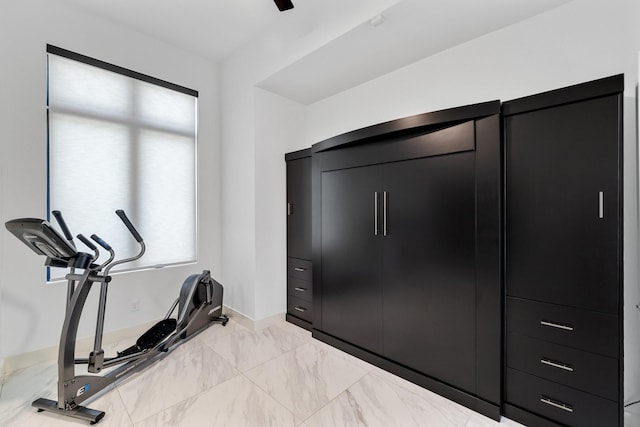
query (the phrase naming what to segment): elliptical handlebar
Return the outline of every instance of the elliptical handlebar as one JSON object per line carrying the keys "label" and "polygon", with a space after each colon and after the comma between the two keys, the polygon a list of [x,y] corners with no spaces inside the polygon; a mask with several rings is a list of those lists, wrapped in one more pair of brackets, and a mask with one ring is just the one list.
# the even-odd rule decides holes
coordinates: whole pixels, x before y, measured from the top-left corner
{"label": "elliptical handlebar", "polygon": [[[128,218],[123,210],[120,209],[115,212],[120,218],[129,231],[135,239],[140,245],[140,250],[138,254],[134,256],[128,258],[117,260],[111,263],[107,266],[104,275],[108,276],[110,270],[117,265],[123,264],[129,262],[134,261],[142,257],[145,252],[146,248],[145,244],[141,236]],[[98,236],[93,235],[92,238],[97,237]]]}
{"label": "elliptical handlebar", "polygon": [[112,262],[115,257],[115,253],[111,246],[105,241],[95,234],[93,234],[89,237],[104,249],[109,252],[110,255],[108,259],[105,261],[99,266],[97,268],[98,272],[104,268]]}
{"label": "elliptical handlebar", "polygon": [[94,255],[93,259],[95,260],[99,258],[100,253],[96,246],[92,244],[90,240],[86,238],[83,234],[78,234],[76,237],[84,244],[89,248],[94,251]]}
{"label": "elliptical handlebar", "polygon": [[58,210],[53,210],[52,213],[59,225],[65,237],[70,243],[75,249],[75,245],[73,241],[73,237],[63,217],[61,212]]}
{"label": "elliptical handlebar", "polygon": [[98,250],[95,245],[92,244],[90,240],[86,238],[83,234],[78,234],[76,237],[84,244],[89,248],[94,251],[94,252]]}
{"label": "elliptical handlebar", "polygon": [[116,210],[116,213],[120,218],[125,225],[136,240],[139,244],[143,242],[143,240],[141,236],[131,222],[125,213],[122,209],[118,209],[120,210]]}
{"label": "elliptical handlebar", "polygon": [[111,251],[112,249],[110,245],[105,241],[95,234],[93,234],[90,236],[92,240],[93,240],[107,251]]}

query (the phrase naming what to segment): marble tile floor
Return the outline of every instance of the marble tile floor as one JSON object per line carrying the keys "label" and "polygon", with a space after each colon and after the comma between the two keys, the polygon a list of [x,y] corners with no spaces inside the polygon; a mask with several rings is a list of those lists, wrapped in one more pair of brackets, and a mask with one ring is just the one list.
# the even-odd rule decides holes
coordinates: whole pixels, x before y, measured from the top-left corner
{"label": "marble tile floor", "polygon": [[[499,423],[342,352],[312,338],[310,333],[286,322],[282,322],[261,331],[250,331],[232,319],[227,326],[214,325],[146,370],[119,383],[86,405],[103,411],[107,414],[99,426],[171,426],[246,426],[267,427],[376,426],[489,427],[493,426],[516,427],[521,425],[504,417]],[[56,361],[51,361],[3,375],[0,384],[0,426],[59,426],[88,425],[82,421],[47,413],[37,413],[29,404],[38,397],[56,398]],[[625,427],[640,426],[640,404],[637,409],[625,412]]]}

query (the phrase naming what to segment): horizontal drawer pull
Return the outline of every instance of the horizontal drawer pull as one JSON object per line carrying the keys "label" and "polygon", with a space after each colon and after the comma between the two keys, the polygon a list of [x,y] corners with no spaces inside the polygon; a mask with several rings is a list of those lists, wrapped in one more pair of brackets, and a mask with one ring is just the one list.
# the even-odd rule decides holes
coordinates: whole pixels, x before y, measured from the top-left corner
{"label": "horizontal drawer pull", "polygon": [[546,404],[565,411],[569,412],[573,412],[573,410],[571,406],[567,404],[560,402],[554,400],[544,396],[542,396],[540,400],[542,402]]}
{"label": "horizontal drawer pull", "polygon": [[294,289],[295,291],[304,292],[308,290],[305,288],[299,287],[295,287]]}
{"label": "horizontal drawer pull", "polygon": [[305,268],[295,267],[294,270],[299,272],[303,272],[307,270]]}
{"label": "horizontal drawer pull", "polygon": [[541,320],[540,323],[541,325],[555,328],[569,331],[573,331],[574,329],[573,327],[566,325],[556,323],[544,320]]}
{"label": "horizontal drawer pull", "polygon": [[305,308],[297,306],[296,307],[295,305],[294,310],[301,312],[303,312],[308,311]]}
{"label": "horizontal drawer pull", "polygon": [[569,365],[551,360],[549,359],[543,358],[539,361],[543,364],[557,368],[572,372],[575,370]]}

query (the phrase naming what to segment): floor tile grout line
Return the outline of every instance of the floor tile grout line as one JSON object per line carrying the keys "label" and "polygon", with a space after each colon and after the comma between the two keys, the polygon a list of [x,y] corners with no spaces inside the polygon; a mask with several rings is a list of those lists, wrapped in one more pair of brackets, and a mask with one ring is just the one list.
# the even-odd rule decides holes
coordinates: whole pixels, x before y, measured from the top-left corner
{"label": "floor tile grout line", "polygon": [[[235,369],[242,373],[247,372],[261,366],[274,360],[289,352],[301,347],[307,344],[306,340],[300,338],[301,341],[304,341],[299,345],[295,346],[292,348],[274,356],[273,357],[247,369],[243,371],[236,366],[234,362],[225,357],[209,344],[204,342],[207,346],[219,355],[225,360],[233,365]],[[245,327],[249,333],[255,334],[259,334],[259,331],[252,331]],[[278,327],[276,324],[262,330],[270,329],[274,327]],[[284,333],[290,334],[295,336],[294,334],[283,330]],[[230,334],[226,334],[225,337],[234,333],[236,332],[231,332]]]}
{"label": "floor tile grout line", "polygon": [[357,384],[361,381],[367,376],[371,374],[371,372],[366,372],[363,376],[356,380],[337,395],[333,398],[329,400],[326,404],[319,408],[312,414],[310,416],[303,420],[303,423],[305,423],[333,402],[337,400],[341,396],[349,391],[350,388]]}
{"label": "floor tile grout line", "polygon": [[[237,374],[222,383],[211,386],[201,391],[203,393],[231,380],[241,375],[248,381],[262,391],[279,405],[292,415],[295,419],[299,418],[281,402],[266,391],[247,376],[246,372],[256,369],[303,346],[308,344],[305,340],[301,340],[301,344],[287,351],[281,353],[268,360],[265,361],[244,371],[240,370],[234,363],[221,354],[198,334],[199,335],[193,338],[199,342],[231,365]],[[246,332],[253,334],[259,334],[259,331],[253,331],[236,322],[236,325],[246,330]],[[277,327],[287,334],[295,335],[281,328],[276,324],[264,329],[269,329]],[[152,416],[156,416],[163,411],[183,402],[188,399],[185,399],[180,402],[163,409]],[[224,335],[225,336],[231,335],[236,332],[230,332]]]}
{"label": "floor tile grout line", "polygon": [[[312,342],[305,342],[305,343],[293,349],[281,354],[281,355],[262,364],[248,370],[242,373],[249,381],[257,386],[261,390],[268,394],[269,392],[263,388],[246,375],[246,372],[248,372],[275,360],[289,353],[291,353],[304,346],[309,345],[317,352],[325,351],[329,355],[340,359],[346,363],[354,366],[354,363],[345,359],[343,359],[336,355],[329,352],[321,347],[316,345]],[[302,419],[302,423],[306,423],[310,418],[344,393],[350,388],[372,372],[370,370],[365,372],[362,376],[354,381],[341,392],[337,395],[330,399],[323,405],[306,418]],[[297,419],[297,415],[287,408],[284,404],[274,397],[271,397],[291,412]]]}
{"label": "floor tile grout line", "polygon": [[[416,423],[416,426],[419,426],[419,422],[415,418],[414,414],[407,405],[405,401],[398,393],[395,387],[399,387],[410,393],[413,391],[408,390],[400,384],[392,384],[381,375],[377,375],[373,372],[370,374],[386,384],[391,390],[405,409],[410,415],[412,420]],[[470,415],[468,413],[463,426],[459,427],[464,427],[468,424]],[[423,398],[420,396],[421,400]]]}
{"label": "floor tile grout line", "polygon": [[268,391],[263,389],[260,385],[256,383],[249,377],[243,372],[239,373],[250,383],[261,391],[263,392],[288,412],[295,418],[293,419],[299,419],[294,412],[287,407],[275,397],[271,395]]}
{"label": "floor tile grout line", "polygon": [[[221,355],[203,341],[198,340],[198,336],[194,336],[192,340],[185,342],[184,345],[188,345],[192,342],[197,342],[202,346],[204,346],[211,351],[217,356],[221,358],[231,365],[236,374],[222,382],[205,388],[198,393],[187,397],[175,403],[163,408],[139,421],[137,422],[139,423],[151,417],[156,416],[166,410],[184,402],[189,399],[194,398],[199,394],[208,391],[213,388],[230,380],[237,377],[241,372],[237,369]],[[146,370],[140,372],[135,375],[115,384],[116,388],[126,384],[130,381],[134,381],[137,376],[143,374]],[[150,368],[160,362],[171,356],[172,351],[147,368]],[[133,422],[133,416],[129,411],[125,404],[125,410],[131,420],[133,425],[138,424]],[[186,357],[186,354],[178,357]],[[118,392],[122,398],[119,388]],[[123,405],[125,400],[122,397]]]}
{"label": "floor tile grout line", "polygon": [[[296,414],[277,399],[271,395],[271,397],[275,400],[288,411],[291,412],[294,417],[301,420],[302,424],[306,424],[306,422],[313,414],[306,418],[307,419],[298,418]],[[249,377],[246,376],[246,373],[242,373],[249,381],[261,390],[267,394],[270,395],[268,391],[263,389],[260,385],[255,382]],[[299,348],[303,346],[312,343],[306,343],[298,347],[282,354],[281,357],[287,354],[295,351]],[[323,408],[330,403],[334,399],[331,399],[320,408],[313,413],[315,414]],[[247,371],[247,372],[254,369],[259,368],[257,366]],[[338,396],[342,394],[341,392]],[[276,359],[271,359],[274,360]],[[263,365],[258,365],[261,366]]]}
{"label": "floor tile grout line", "polygon": [[221,386],[235,379],[243,373],[236,370],[237,374],[217,384],[202,390],[202,391],[194,395],[189,396],[177,402],[162,408],[156,412],[136,422],[133,422],[133,417],[126,408],[125,404],[125,409],[131,420],[133,426],[143,422],[153,417],[155,417],[168,410],[184,403],[189,400],[197,400],[199,395],[209,391],[219,386]]}
{"label": "floor tile grout line", "polygon": [[[413,383],[387,371],[383,371],[410,384],[420,389],[428,391],[438,397],[446,400],[454,404],[462,407],[466,416],[465,425],[460,427],[466,427],[470,421],[472,414],[474,411],[465,407],[430,390]],[[406,407],[405,403],[398,393],[395,387],[401,388],[408,393],[417,394],[401,383],[391,383],[377,372],[372,372],[373,375],[387,384],[398,398],[402,404]],[[438,402],[431,399],[431,397],[425,398],[427,397],[417,396],[422,400],[430,403],[439,410],[441,406]]]}
{"label": "floor tile grout line", "polygon": [[119,388],[118,390],[117,384],[114,384],[114,388],[111,392],[115,391],[117,394],[118,398],[119,398],[125,413],[130,422],[131,426],[134,427],[136,423],[134,423],[132,416],[127,407],[121,394]]}

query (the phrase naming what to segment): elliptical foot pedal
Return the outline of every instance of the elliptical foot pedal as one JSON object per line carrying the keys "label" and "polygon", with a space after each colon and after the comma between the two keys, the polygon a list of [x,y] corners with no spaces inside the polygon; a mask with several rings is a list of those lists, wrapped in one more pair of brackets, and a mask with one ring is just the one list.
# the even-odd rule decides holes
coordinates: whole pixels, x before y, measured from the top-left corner
{"label": "elliptical foot pedal", "polygon": [[153,326],[136,341],[136,345],[143,350],[153,348],[165,338],[176,330],[177,324],[176,319],[168,318],[160,321]]}
{"label": "elliptical foot pedal", "polygon": [[118,357],[122,357],[141,352],[144,349],[141,349],[138,345],[134,345],[120,352],[116,352]]}
{"label": "elliptical foot pedal", "polygon": [[57,402],[49,399],[40,398],[32,402],[32,407],[37,408],[38,412],[42,412],[45,411],[75,418],[90,422],[90,424],[96,424],[104,418],[105,412],[92,409],[82,406],[78,406],[72,409],[65,410],[58,408]]}

